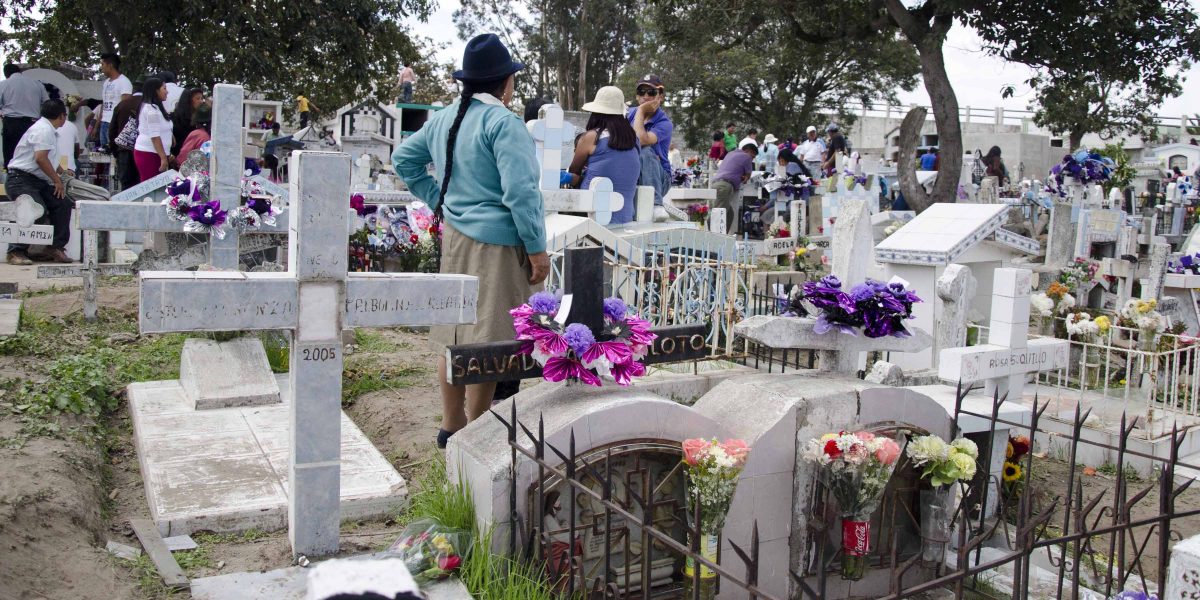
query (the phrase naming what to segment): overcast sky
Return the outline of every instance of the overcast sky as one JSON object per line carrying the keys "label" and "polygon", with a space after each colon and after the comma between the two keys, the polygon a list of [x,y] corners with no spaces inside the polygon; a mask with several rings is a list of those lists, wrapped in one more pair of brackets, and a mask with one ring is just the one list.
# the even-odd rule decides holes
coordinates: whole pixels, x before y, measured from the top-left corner
{"label": "overcast sky", "polygon": [[[1010,109],[1026,109],[1032,95],[1028,86],[1023,83],[1029,78],[1030,69],[994,58],[982,52],[980,40],[971,29],[957,25],[951,31],[944,51],[948,72],[961,107],[988,109],[1000,106]],[[442,58],[460,64],[465,42],[457,38],[457,31],[453,24],[452,13],[460,5],[456,0],[442,0],[440,6],[427,23],[420,23],[413,19],[414,31],[449,44]],[[1192,67],[1185,82],[1183,95],[1166,101],[1158,113],[1164,116],[1178,117],[1182,114],[1200,113],[1200,67]],[[918,103],[928,105],[929,99],[922,86],[918,85],[914,92],[900,94],[903,103]],[[1001,99],[1001,88],[1012,84],[1016,89],[1015,98]]]}

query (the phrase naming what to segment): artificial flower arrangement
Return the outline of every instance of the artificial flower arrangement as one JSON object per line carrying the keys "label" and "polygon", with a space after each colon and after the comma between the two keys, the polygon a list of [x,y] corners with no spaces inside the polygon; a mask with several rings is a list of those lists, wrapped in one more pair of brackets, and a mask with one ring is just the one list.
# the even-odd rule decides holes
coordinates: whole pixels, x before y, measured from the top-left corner
{"label": "artificial flower arrangement", "polygon": [[870,543],[870,516],[878,506],[885,488],[890,479],[901,451],[899,444],[890,438],[864,431],[852,432],[840,431],[809,440],[803,458],[818,467],[818,476],[829,489],[838,506],[842,518],[843,550],[843,578],[855,580],[860,579],[865,573]]}
{"label": "artificial flower arrangement", "polygon": [[689,166],[684,168],[674,169],[672,175],[673,182],[672,187],[692,188],[693,184],[693,181],[696,175],[695,169]]}
{"label": "artificial flower arrangement", "polygon": [[366,204],[361,193],[351,196],[351,206],[360,217],[360,228],[351,238],[350,254],[352,265],[356,270],[370,270],[373,264],[382,262],[384,258],[394,258],[400,262],[400,270],[404,272],[438,272],[442,234],[442,224],[424,202],[414,201],[406,207],[392,206],[381,206]]}
{"label": "artificial flower arrangement", "polygon": [[[744,441],[739,439],[728,439],[722,442],[697,438],[682,441],[683,464],[688,482],[686,493],[689,509],[689,523],[698,506],[700,514],[700,533],[699,554],[712,562],[717,562],[718,535],[728,514],[739,476],[745,465],[750,449]],[[685,565],[685,580],[693,578],[696,562],[689,557]],[[702,579],[715,578],[715,573],[702,565],[700,575]]]}
{"label": "artificial flower arrangement", "polygon": [[446,578],[461,568],[466,552],[471,548],[471,536],[470,532],[445,526],[435,519],[420,519],[406,526],[400,537],[385,553],[398,555],[404,562],[409,571],[419,583],[426,583]]}
{"label": "artificial flower arrangement", "polygon": [[[849,292],[843,291],[841,280],[832,274],[818,280],[804,282],[801,292],[791,292],[803,296],[789,299],[789,305],[801,306],[801,300],[809,303],[819,311],[814,331],[820,335],[834,330],[854,336],[860,328],[867,337],[874,338],[889,336],[898,337],[908,337],[912,334],[904,327],[904,321],[913,318],[912,311],[913,304],[922,301],[914,292],[908,289],[908,282],[898,277],[893,277],[887,284],[869,279],[853,288]],[[800,313],[791,316],[806,316]]]}
{"label": "artificial flower arrangement", "polygon": [[1065,285],[1069,291],[1075,291],[1080,290],[1082,285],[1093,280],[1098,269],[1098,264],[1083,258],[1076,258],[1074,261],[1066,265],[1062,270],[1059,277],[1059,282]]}
{"label": "artificial flower arrangement", "polygon": [[978,448],[974,442],[965,438],[960,438],[948,443],[936,435],[918,436],[910,441],[906,449],[907,456],[913,461],[913,465],[922,470],[921,477],[929,479],[932,487],[936,488],[958,482],[967,482],[974,478],[977,470]]}
{"label": "artificial flower arrangement", "polygon": [[706,204],[694,203],[688,205],[686,210],[690,221],[700,223],[702,224],[706,222],[710,211],[709,207]]}
{"label": "artificial flower arrangement", "polygon": [[172,219],[184,222],[183,230],[188,233],[208,234],[220,239],[224,238],[227,225],[234,227],[240,234],[260,229],[263,225],[274,226],[276,217],[283,212],[279,198],[266,193],[258,182],[242,181],[239,206],[231,211],[223,209],[219,200],[209,199],[209,181],[206,173],[195,173],[187,176],[178,177],[166,187],[167,196],[161,204]]}
{"label": "artificial flower arrangement", "polygon": [[1051,168],[1047,182],[1048,191],[1056,193],[1061,197],[1067,197],[1067,183],[1068,179],[1084,185],[1095,183],[1102,183],[1108,181],[1116,167],[1115,161],[1098,153],[1085,150],[1079,150],[1074,153],[1064,156],[1062,162]]}
{"label": "artificial flower arrangement", "polygon": [[631,385],[633,377],[645,375],[645,365],[638,361],[644,359],[657,336],[650,331],[650,323],[634,315],[621,299],[613,297],[603,300],[604,326],[597,336],[583,323],[566,323],[566,319],[557,320],[561,298],[551,292],[538,292],[529,298],[527,303],[510,310],[517,339],[525,342],[520,353],[531,355],[543,368],[543,377],[548,381],[557,382],[567,380],[578,381],[595,386],[602,386],[602,378],[609,378],[623,386]]}
{"label": "artificial flower arrangement", "polygon": [[848,168],[843,171],[844,178],[845,176],[847,190],[854,190],[859,185],[865,186],[868,178],[865,174],[853,171]]}
{"label": "artificial flower arrangement", "polygon": [[1031,295],[1030,299],[1032,311],[1031,315],[1045,318],[1049,318],[1066,313],[1076,305],[1076,299],[1070,294],[1067,286],[1058,282],[1052,282],[1046,292],[1038,292]]}
{"label": "artificial flower arrangement", "polygon": [[1066,329],[1069,335],[1088,343],[1093,343],[1097,340],[1103,340],[1111,329],[1111,320],[1106,316],[1102,315],[1093,319],[1091,315],[1085,312],[1074,312],[1066,316]]}
{"label": "artificial flower arrangement", "polygon": [[1177,274],[1185,274],[1200,275],[1200,253],[1193,255],[1182,255],[1175,259],[1168,262],[1167,268],[1170,273]]}

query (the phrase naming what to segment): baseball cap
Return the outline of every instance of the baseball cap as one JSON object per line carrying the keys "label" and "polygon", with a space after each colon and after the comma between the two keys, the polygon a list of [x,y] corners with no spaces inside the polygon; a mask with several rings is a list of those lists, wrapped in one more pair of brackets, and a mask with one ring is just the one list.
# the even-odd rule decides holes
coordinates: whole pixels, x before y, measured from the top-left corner
{"label": "baseball cap", "polygon": [[663,82],[659,76],[655,74],[647,74],[638,81],[637,86],[646,85],[660,89],[664,88]]}
{"label": "baseball cap", "polygon": [[835,123],[831,123],[826,127],[826,131],[829,132],[837,131],[839,130],[839,126]]}
{"label": "baseball cap", "polygon": [[806,133],[812,132],[816,132],[817,131],[815,127],[816,126],[807,126]]}

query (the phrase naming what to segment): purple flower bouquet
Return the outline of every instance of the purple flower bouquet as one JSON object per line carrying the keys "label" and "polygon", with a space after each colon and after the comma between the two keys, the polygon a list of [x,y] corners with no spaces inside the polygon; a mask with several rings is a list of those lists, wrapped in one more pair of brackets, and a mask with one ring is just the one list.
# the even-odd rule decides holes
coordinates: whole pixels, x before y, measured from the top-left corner
{"label": "purple flower bouquet", "polygon": [[1066,179],[1071,178],[1084,185],[1108,181],[1116,167],[1116,163],[1110,158],[1102,156],[1098,153],[1079,150],[1072,154],[1065,155],[1061,163],[1051,168],[1048,183],[1051,191],[1055,191],[1061,197],[1066,197]]}
{"label": "purple flower bouquet", "polygon": [[593,333],[585,324],[575,323],[563,324],[556,320],[560,306],[560,298],[551,292],[538,292],[529,298],[528,302],[511,310],[517,340],[526,341],[522,352],[532,356],[543,368],[543,379],[555,382],[566,380],[578,381],[595,386],[602,386],[602,378],[610,378],[619,385],[626,386],[632,384],[632,378],[645,375],[645,366],[640,362],[646,355],[656,335],[650,332],[650,323],[632,314],[620,298],[606,298],[603,303],[604,325],[602,331]]}
{"label": "purple flower bouquet", "polygon": [[1200,253],[1193,255],[1182,255],[1176,260],[1169,261],[1167,268],[1170,273],[1177,274],[1185,274],[1200,275]]}
{"label": "purple flower bouquet", "polygon": [[803,289],[804,298],[819,311],[813,331],[821,335],[836,330],[854,336],[860,328],[867,337],[874,338],[889,336],[906,337],[911,335],[904,326],[904,321],[912,318],[912,305],[922,301],[915,293],[907,289],[908,283],[896,276],[887,284],[869,279],[846,292],[842,288],[842,282],[833,274],[818,280],[805,282]]}

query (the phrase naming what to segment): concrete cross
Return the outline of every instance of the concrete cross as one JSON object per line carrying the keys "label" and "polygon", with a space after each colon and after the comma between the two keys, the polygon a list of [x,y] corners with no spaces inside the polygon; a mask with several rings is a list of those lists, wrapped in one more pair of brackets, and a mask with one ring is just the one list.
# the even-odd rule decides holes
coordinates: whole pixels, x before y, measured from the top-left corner
{"label": "concrete cross", "polygon": [[295,554],[322,555],[338,551],[340,484],[340,406],[343,363],[341,331],[358,327],[421,326],[474,322],[479,282],[474,277],[454,275],[347,273],[350,159],[345,153],[301,152],[293,154],[292,198],[296,199],[290,228],[289,271],[276,273],[206,272],[140,272],[139,330],[143,333],[191,331],[292,330],[294,334],[290,352],[292,401],[288,490],[290,539]]}
{"label": "concrete cross", "polygon": [[564,122],[562,109],[557,105],[550,104],[542,107],[540,119],[533,122],[532,129],[541,173],[539,186],[542,191],[545,211],[550,212],[575,212],[584,213],[602,225],[608,225],[613,212],[620,210],[626,202],[635,202],[634,198],[624,198],[613,190],[611,180],[604,178],[594,178],[587,190],[561,190],[560,175],[564,152],[571,147],[574,139],[574,127]]}
{"label": "concrete cross", "polygon": [[989,395],[998,394],[1018,401],[1022,396],[1027,373],[1059,369],[1068,365],[1069,345],[1067,341],[1054,338],[1028,339],[1032,271],[1025,269],[1002,268],[995,271],[989,337],[989,344],[977,346],[945,349],[941,350],[938,371],[939,377],[953,384],[959,382],[967,384],[985,380],[985,392]]}
{"label": "concrete cross", "polygon": [[[132,274],[132,268],[127,265],[101,265],[98,260],[99,245],[97,231],[131,231],[183,233],[184,223],[170,218],[158,202],[81,201],[77,204],[79,228],[84,231],[84,249],[82,266],[39,266],[38,278],[84,276],[84,308],[85,320],[96,319],[96,275]],[[241,120],[244,94],[241,86],[218,84],[214,89],[213,148],[210,165],[210,196],[220,201],[223,209],[229,211],[240,205],[241,183],[244,167]],[[224,270],[238,270],[239,234],[229,227],[223,240],[210,235],[207,250],[207,263]],[[136,198],[155,193],[172,181],[178,173],[170,170],[127,191]],[[289,210],[285,210],[273,226],[264,225],[258,232],[279,234],[288,232]]]}

